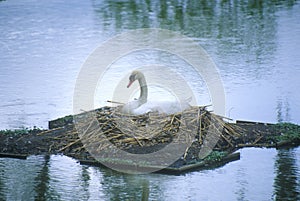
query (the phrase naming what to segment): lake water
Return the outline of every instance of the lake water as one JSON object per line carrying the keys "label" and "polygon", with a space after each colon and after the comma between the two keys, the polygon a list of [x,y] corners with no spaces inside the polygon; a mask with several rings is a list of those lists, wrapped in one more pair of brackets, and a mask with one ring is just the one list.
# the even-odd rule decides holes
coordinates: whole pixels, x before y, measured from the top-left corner
{"label": "lake water", "polygon": [[[0,3],[0,129],[12,129],[35,126],[45,128],[49,120],[73,113],[73,96],[76,80],[82,66],[88,57],[100,44],[114,36],[128,30],[142,28],[158,28],[171,30],[186,35],[204,48],[216,64],[223,82],[226,98],[226,116],[236,119],[270,122],[286,121],[300,124],[300,81],[300,52],[298,48],[300,44],[300,1],[285,0],[269,1],[171,1],[163,2],[147,0],[127,1],[101,1],[97,0],[83,1],[74,0],[70,1],[62,0],[41,1],[31,0],[21,1],[7,0]],[[299,199],[300,169],[300,148],[286,150],[264,149],[241,149],[242,158],[219,169],[195,172],[180,176],[156,175],[127,175],[111,171],[107,169],[83,166],[66,157],[54,156],[47,158],[36,156],[24,161],[13,159],[0,159],[0,200],[31,200],[46,197],[50,200],[115,200],[119,197],[124,200],[139,200],[149,192],[150,200],[273,200],[285,197],[295,200]],[[120,77],[110,77],[111,83],[119,82]],[[128,65],[126,70],[130,70],[135,65]]]}
{"label": "lake water", "polygon": [[155,174],[137,175],[118,173],[109,169],[93,167],[78,164],[75,160],[62,156],[53,156],[49,157],[37,156],[31,156],[27,160],[9,159],[0,159],[0,200],[80,200],[146,200],[147,196],[150,200],[269,200],[299,200],[300,194],[299,176],[300,172],[299,168],[300,162],[300,149],[281,150],[269,149],[260,149],[249,148],[241,150],[241,160],[228,164],[223,167],[213,170],[198,171],[179,176]]}

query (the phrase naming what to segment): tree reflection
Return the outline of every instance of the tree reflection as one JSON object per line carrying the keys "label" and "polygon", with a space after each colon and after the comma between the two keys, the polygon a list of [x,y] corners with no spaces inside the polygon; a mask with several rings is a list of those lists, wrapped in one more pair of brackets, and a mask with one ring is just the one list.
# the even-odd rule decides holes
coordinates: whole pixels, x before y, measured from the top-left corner
{"label": "tree reflection", "polygon": [[35,185],[35,190],[37,194],[36,193],[35,199],[38,200],[46,200],[47,193],[50,176],[49,178],[49,166],[50,156],[47,156],[47,154],[44,158],[44,164],[40,172],[35,179],[35,180],[37,183],[36,187]]}
{"label": "tree reflection", "polygon": [[81,169],[81,185],[83,189],[83,194],[82,196],[87,199],[90,197],[90,193],[89,190],[91,179],[91,175],[89,174],[92,174],[88,171],[89,167],[87,166],[82,166]]}
{"label": "tree reflection", "polygon": [[144,180],[142,184],[142,196],[141,200],[144,201],[148,201],[149,199],[149,190],[150,192],[149,182],[148,180]]}
{"label": "tree reflection", "polygon": [[[35,199],[37,201],[51,200],[55,200],[56,199],[53,199],[58,197],[56,193],[51,191],[49,187],[50,178],[49,173],[49,169],[50,157],[49,155],[45,155],[44,158],[44,163],[40,172],[35,179],[35,180],[37,184],[35,187],[36,194]],[[54,195],[55,193],[55,197]]]}
{"label": "tree reflection", "polygon": [[[293,0],[286,1],[282,0],[244,0],[240,1],[228,0],[217,1],[205,0],[198,1],[190,0],[174,0],[164,1],[142,0],[114,1],[101,1],[93,0],[93,6],[96,16],[95,23],[111,34],[115,34],[129,29],[148,28],[159,28],[177,31],[190,37],[203,41],[202,45],[206,46],[207,49],[212,48],[216,49],[216,54],[222,59],[236,61],[241,67],[243,74],[250,74],[253,79],[263,78],[266,74],[270,73],[270,69],[266,69],[264,63],[268,62],[272,63],[274,59],[274,54],[277,48],[277,23],[278,18],[276,12],[285,9],[289,9],[297,2]],[[228,69],[226,70],[241,74],[238,69]]]}
{"label": "tree reflection", "polygon": [[282,150],[278,150],[278,154],[276,158],[275,167],[276,179],[275,177],[274,190],[275,188],[274,196],[276,200],[300,200],[300,193],[298,192],[297,173],[299,171],[296,162],[295,157],[296,159],[295,152],[293,149],[280,149]]}
{"label": "tree reflection", "polygon": [[[236,30],[236,28],[249,24],[253,24],[251,17],[262,20],[264,27],[259,24],[252,30],[268,28],[268,26],[274,26],[274,23],[268,24],[274,20],[274,13],[281,8],[289,8],[296,4],[296,0],[271,0],[267,1],[257,0],[243,1],[225,0],[219,1],[203,0],[199,1],[189,0],[174,0],[164,1],[142,0],[114,1],[105,0],[103,1],[93,0],[93,7],[98,17],[96,21],[105,27],[113,25],[115,30],[121,30],[151,27],[164,28],[176,31],[187,31],[190,35],[199,37],[201,33],[207,36],[214,36],[213,32],[206,29],[219,30],[218,34],[224,34],[223,29],[231,30],[237,32],[244,30]],[[260,23],[257,19],[256,23]]]}
{"label": "tree reflection", "polygon": [[[140,200],[145,201],[149,200],[150,190],[150,186],[148,178],[143,175],[139,175],[120,173],[117,172],[109,169],[103,169],[103,181],[101,182],[103,186],[103,190],[107,198],[111,200]],[[155,188],[154,186],[155,191],[160,190]]]}
{"label": "tree reflection", "polygon": [[277,120],[279,123],[286,122],[290,122],[291,120],[290,109],[291,111],[290,106],[288,99],[287,98],[285,102],[283,102],[283,101],[279,99],[277,102],[277,108],[276,106],[277,116]]}
{"label": "tree reflection", "polygon": [[5,196],[4,189],[5,185],[4,184],[5,181],[3,181],[3,176],[4,172],[3,170],[5,167],[0,159],[0,200],[5,200]]}

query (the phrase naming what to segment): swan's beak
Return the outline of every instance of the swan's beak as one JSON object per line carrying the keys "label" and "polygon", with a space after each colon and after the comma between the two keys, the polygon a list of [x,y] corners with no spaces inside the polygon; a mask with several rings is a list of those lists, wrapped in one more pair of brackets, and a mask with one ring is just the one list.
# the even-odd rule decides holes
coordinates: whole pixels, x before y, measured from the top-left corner
{"label": "swan's beak", "polygon": [[128,83],[127,88],[129,88],[132,84],[134,81],[133,79],[133,81],[129,81],[129,85]]}

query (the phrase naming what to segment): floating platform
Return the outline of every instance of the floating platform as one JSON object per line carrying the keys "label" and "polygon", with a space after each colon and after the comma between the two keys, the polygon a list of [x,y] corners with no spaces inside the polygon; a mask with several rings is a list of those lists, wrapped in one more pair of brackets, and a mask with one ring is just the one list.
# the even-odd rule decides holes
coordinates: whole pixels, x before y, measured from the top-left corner
{"label": "floating platform", "polygon": [[[235,153],[231,153],[224,157],[216,161],[199,161],[191,164],[183,165],[179,167],[173,167],[153,166],[149,166],[134,164],[124,163],[120,161],[121,162],[114,163],[110,163],[109,166],[114,168],[117,169],[127,170],[129,172],[154,172],[158,173],[167,174],[178,175],[193,171],[200,170],[205,170],[220,167],[230,162],[235,161],[240,159],[240,154],[241,153],[237,152]],[[88,165],[101,167],[105,166],[103,164],[107,164],[107,161],[103,162],[94,160],[81,160],[79,164]]]}
{"label": "floating platform", "polygon": [[[82,164],[98,166],[103,166],[103,163],[118,167],[123,168],[129,171],[156,170],[160,173],[179,174],[195,170],[208,169],[221,166],[232,161],[239,160],[240,156],[237,150],[244,147],[269,147],[279,148],[289,146],[300,146],[300,126],[288,123],[284,123],[274,124],[239,120],[234,123],[230,123],[223,117],[219,116],[207,111],[204,107],[194,107],[182,114],[180,113],[162,116],[155,113],[149,113],[144,115],[134,116],[123,116],[117,112],[116,108],[104,107],[93,111],[87,112],[74,116],[69,115],[49,122],[49,129],[41,130],[39,129],[11,131],[0,131],[0,157],[8,157],[21,159],[25,159],[30,155],[41,155],[62,154],[73,158]],[[181,143],[187,140],[190,140],[191,144],[185,150],[176,162],[168,166],[162,165],[156,162],[152,164],[146,161],[138,163],[119,158],[114,154],[102,156],[96,159],[91,154],[91,147],[101,153],[107,149],[112,144],[122,150],[136,154],[145,154],[154,152],[159,150],[170,143]],[[205,147],[205,142],[213,142],[212,153],[204,158],[200,159],[200,153]],[[154,126],[149,133],[149,126]],[[80,131],[82,127],[85,132]],[[165,160],[162,156],[161,161]],[[110,145],[107,144],[108,140]]]}

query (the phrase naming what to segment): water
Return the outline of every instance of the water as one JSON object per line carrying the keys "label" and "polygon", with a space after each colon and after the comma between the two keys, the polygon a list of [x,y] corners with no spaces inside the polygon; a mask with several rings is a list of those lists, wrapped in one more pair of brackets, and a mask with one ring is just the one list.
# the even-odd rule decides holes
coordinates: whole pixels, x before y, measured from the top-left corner
{"label": "water", "polygon": [[[258,121],[275,122],[279,120],[300,123],[299,99],[300,99],[298,78],[300,74],[299,53],[297,49],[300,44],[299,36],[300,26],[297,22],[299,18],[299,3],[291,1],[286,1],[255,3],[213,2],[205,1],[198,3],[176,1],[167,3],[161,3],[149,1],[141,3],[121,1],[112,3],[105,1],[71,2],[61,1],[41,2],[28,0],[26,3],[11,0],[0,2],[0,22],[1,34],[0,40],[1,80],[0,129],[7,129],[36,126],[46,128],[49,120],[72,113],[73,92],[77,76],[84,62],[97,46],[114,35],[130,29],[147,27],[168,29],[179,32],[193,39],[203,47],[216,63],[223,81],[226,95],[226,115],[232,118]],[[119,74],[114,77],[110,77],[112,84],[119,80]],[[137,67],[130,65],[127,69]]]}
{"label": "water", "polygon": [[147,197],[151,200],[273,200],[285,198],[287,200],[296,200],[300,198],[299,180],[300,148],[287,150],[261,149],[248,148],[241,150],[241,160],[226,165],[218,169],[194,172],[179,176],[154,174],[138,175],[133,175],[117,173],[109,169],[81,165],[74,160],[63,156],[53,156],[49,157],[37,156],[32,156],[26,160],[10,159],[0,159],[0,200],[115,200],[142,200]]}
{"label": "water", "polygon": [[[115,35],[131,29],[142,28],[162,28],[179,32],[191,38],[204,48],[216,63],[223,81],[226,95],[226,115],[232,118],[268,122],[287,121],[300,124],[300,81],[300,53],[298,49],[300,42],[300,23],[300,6],[299,1],[200,1],[170,1],[166,2],[152,1],[78,1],[54,0],[45,2],[33,0],[22,2],[15,0],[8,0],[0,2],[0,129],[11,129],[36,126],[46,128],[49,120],[72,113],[73,92],[77,76],[87,57],[102,43]],[[173,199],[186,200],[270,200],[287,196],[293,200],[297,200],[299,189],[299,148],[288,150],[260,149],[242,149],[242,159],[218,169],[191,173],[181,176],[151,175],[138,176],[119,174],[106,169],[82,166],[67,157],[53,156],[46,158],[38,156],[24,161],[13,159],[0,159],[0,200],[28,200],[43,196],[51,200],[109,200],[141,198],[148,190],[150,199],[167,200]],[[120,79],[117,75],[110,78],[112,84]],[[129,65],[124,67],[126,72],[134,67]],[[195,85],[194,90],[199,90]]]}

